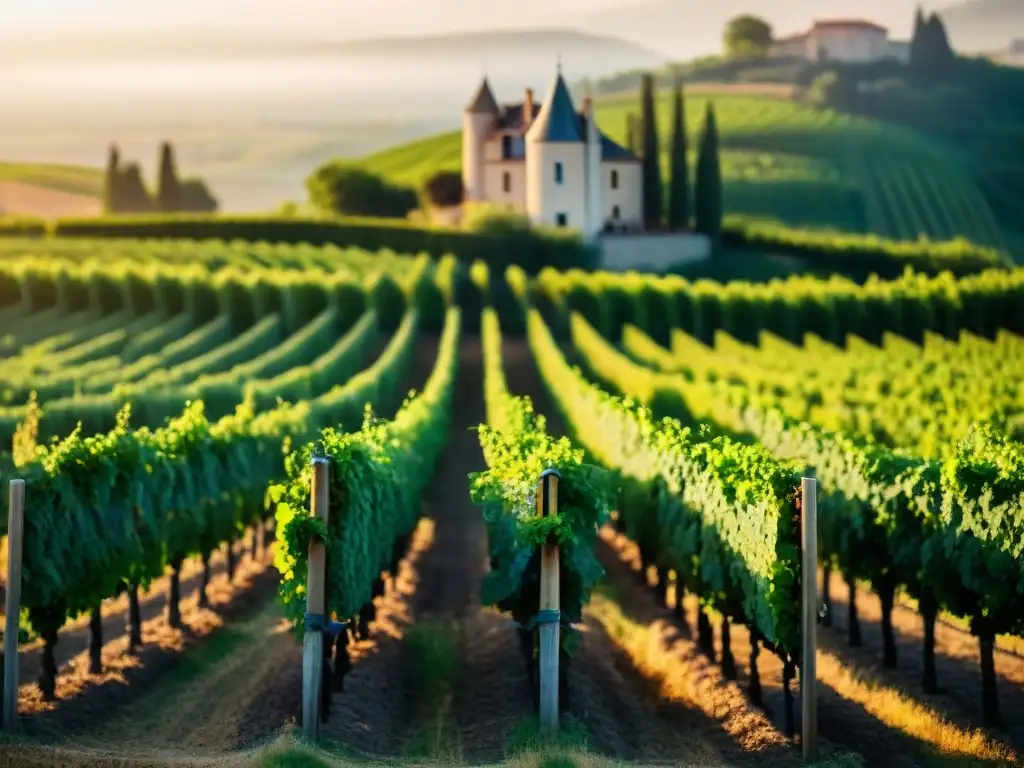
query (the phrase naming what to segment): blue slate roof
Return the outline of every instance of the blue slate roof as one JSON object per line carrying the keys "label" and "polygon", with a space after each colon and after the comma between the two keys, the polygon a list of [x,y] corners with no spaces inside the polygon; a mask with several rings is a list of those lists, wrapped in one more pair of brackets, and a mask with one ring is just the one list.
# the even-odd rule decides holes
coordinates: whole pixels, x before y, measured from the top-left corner
{"label": "blue slate roof", "polygon": [[601,145],[602,159],[607,160],[637,160],[638,158],[631,151],[612,140],[604,134],[599,132]]}
{"label": "blue slate roof", "polygon": [[560,72],[537,117],[527,134],[527,142],[582,142],[585,136],[581,133],[579,117],[573,105],[568,88]]}

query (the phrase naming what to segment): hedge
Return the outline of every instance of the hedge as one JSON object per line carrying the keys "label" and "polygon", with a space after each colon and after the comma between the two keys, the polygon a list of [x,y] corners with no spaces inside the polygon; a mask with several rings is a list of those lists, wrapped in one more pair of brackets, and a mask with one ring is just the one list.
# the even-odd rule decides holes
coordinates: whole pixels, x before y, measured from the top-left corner
{"label": "hedge", "polygon": [[971,274],[994,267],[1008,266],[1008,261],[998,250],[982,246],[960,238],[948,241],[934,241],[923,238],[915,241],[895,241],[882,238],[877,235],[794,229],[776,223],[747,219],[737,216],[727,216],[723,224],[722,245],[728,248],[768,252],[802,258],[812,267],[837,271],[853,268],[866,274],[873,272],[883,278],[898,278],[908,266],[921,273],[936,274],[947,270],[959,275]]}
{"label": "hedge", "polygon": [[170,216],[128,216],[87,219],[60,219],[53,225],[53,234],[59,237],[209,239],[322,244],[356,247],[371,251],[386,249],[399,253],[428,253],[438,257],[450,253],[463,262],[485,261],[492,269],[504,270],[510,264],[517,264],[533,275],[546,265],[562,269],[574,267],[588,268],[595,265],[595,253],[577,237],[540,234],[530,235],[527,241],[445,228],[427,228],[394,219],[351,218],[329,219],[278,218],[263,216],[230,216],[174,215]]}

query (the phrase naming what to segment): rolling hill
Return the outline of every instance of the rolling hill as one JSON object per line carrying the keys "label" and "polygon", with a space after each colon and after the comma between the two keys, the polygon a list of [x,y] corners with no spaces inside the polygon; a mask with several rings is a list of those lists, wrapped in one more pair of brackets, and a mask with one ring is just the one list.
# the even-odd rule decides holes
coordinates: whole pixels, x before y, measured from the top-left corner
{"label": "rolling hill", "polygon": [[[692,156],[708,99],[714,102],[722,143],[722,161],[726,213],[773,220],[795,227],[869,233],[893,239],[915,239],[920,235],[942,240],[962,236],[982,244],[1004,247],[1003,236],[981,192],[949,153],[911,132],[861,118],[813,109],[785,100],[753,95],[692,93],[687,96],[687,122]],[[418,185],[435,171],[461,168],[461,139],[459,133],[450,131],[364,157],[365,166],[398,183]],[[601,99],[597,105],[597,117],[604,131],[614,139],[624,141],[627,114],[639,108],[635,95]],[[663,170],[667,179],[670,111],[669,94],[661,94],[658,105]]]}
{"label": "rolling hill", "polygon": [[49,218],[63,216],[93,215],[100,212],[100,199],[102,195],[103,173],[101,169],[54,164],[0,163],[0,216],[28,216]]}

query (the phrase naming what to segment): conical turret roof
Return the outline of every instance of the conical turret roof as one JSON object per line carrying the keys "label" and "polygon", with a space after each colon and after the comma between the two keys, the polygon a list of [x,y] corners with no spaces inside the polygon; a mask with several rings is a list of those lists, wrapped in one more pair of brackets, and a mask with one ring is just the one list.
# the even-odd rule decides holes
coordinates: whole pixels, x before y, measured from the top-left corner
{"label": "conical turret roof", "polygon": [[569,90],[560,71],[553,85],[549,91],[542,107],[526,136],[528,142],[582,142],[584,137],[580,129],[580,119],[573,105]]}
{"label": "conical turret roof", "polygon": [[500,110],[486,77],[485,77],[475,95],[466,108],[466,112],[477,114],[492,114],[496,116],[500,114]]}

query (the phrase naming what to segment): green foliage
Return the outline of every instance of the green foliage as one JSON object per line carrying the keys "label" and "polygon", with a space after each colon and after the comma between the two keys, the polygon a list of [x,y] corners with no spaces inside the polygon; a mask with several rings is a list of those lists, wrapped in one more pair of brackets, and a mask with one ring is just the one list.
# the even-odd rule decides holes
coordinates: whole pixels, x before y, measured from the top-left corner
{"label": "green foliage", "polygon": [[311,461],[316,446],[311,442],[293,453],[287,459],[288,482],[273,487],[268,494],[276,506],[278,548],[274,562],[283,575],[279,591],[288,617],[299,632],[302,628],[309,539],[314,535],[324,539],[328,559],[327,612],[345,620],[355,615],[360,607],[371,600],[373,583],[391,563],[396,543],[411,534],[420,515],[420,498],[432,478],[437,459],[446,444],[451,424],[451,397],[458,361],[460,322],[458,309],[448,311],[435,367],[421,394],[406,401],[392,421],[375,420],[368,414],[361,429],[351,432],[327,427],[317,440],[330,462],[329,513],[327,525],[310,517]]}
{"label": "green foliage", "polygon": [[676,231],[684,229],[689,225],[689,183],[686,128],[683,88],[681,83],[676,83],[673,101],[673,117],[670,162],[670,181],[668,207],[668,226],[670,230]]}
{"label": "green foliage", "polygon": [[[877,411],[848,421],[842,433],[827,428],[849,398],[837,383],[844,380],[863,402],[870,402],[870,358],[865,353],[837,352],[831,360],[819,358],[819,366],[837,369],[835,381],[822,381],[818,395],[800,385],[810,375],[797,369],[788,375],[770,376],[771,367],[755,359],[737,362],[722,349],[702,351],[692,344],[676,358],[632,328],[623,332],[623,344],[631,356],[665,372],[647,370],[612,348],[579,318],[574,321],[574,343],[591,368],[625,394],[714,426],[716,431],[759,442],[777,456],[814,469],[821,487],[820,510],[821,559],[838,567],[848,579],[868,580],[880,593],[902,586],[915,596],[928,596],[951,613],[968,616],[993,632],[1021,632],[1019,619],[1024,586],[1020,579],[1024,518],[1018,476],[1023,455],[1019,445],[993,424],[980,422],[959,439],[955,431],[944,436],[947,457],[937,462],[912,450],[896,450],[859,433],[857,423],[875,429],[886,421]],[[799,368],[798,357],[807,353],[776,342],[762,352],[785,369]],[[934,409],[934,397],[916,401],[886,385],[883,397],[899,403],[909,399],[913,410]],[[891,422],[893,428],[913,431],[913,420],[902,413]],[[922,370],[937,374],[937,357],[931,348]],[[951,400],[950,385],[935,382]],[[974,363],[965,358],[963,368],[973,373]],[[916,360],[922,352],[918,347],[907,360]],[[843,357],[856,367],[842,370]],[[865,374],[859,381],[853,378],[859,367]],[[981,347],[979,358],[995,351]],[[907,372],[909,378],[920,380],[923,375]],[[898,379],[895,365],[888,378]],[[941,349],[958,348],[944,341]],[[1014,359],[1006,348],[1003,359]]]}
{"label": "green foliage", "polygon": [[455,171],[439,170],[427,179],[423,186],[423,191],[428,202],[437,207],[451,207],[460,205],[463,201],[464,193],[463,181],[461,172]]}
{"label": "green foliage", "polygon": [[842,103],[843,91],[839,73],[833,71],[826,71],[817,76],[811,84],[806,95],[807,102],[819,108],[839,108]]}
{"label": "green foliage", "polygon": [[[509,613],[522,627],[530,627],[539,609],[540,585],[540,545],[557,543],[560,548],[560,610],[565,631],[561,636],[565,648],[573,648],[574,636],[571,625],[582,621],[582,610],[595,583],[604,574],[594,552],[598,527],[608,518],[610,497],[609,477],[602,470],[584,462],[583,453],[564,438],[557,440],[546,434],[544,418],[535,414],[528,398],[512,397],[506,386],[501,359],[501,336],[496,312],[488,308],[482,318],[485,377],[484,382],[488,424],[478,427],[487,470],[470,475],[470,493],[474,503],[482,506],[487,529],[492,568],[482,584],[482,601]],[[542,472],[551,468],[559,471],[557,516],[539,516],[537,508],[537,486]]]}
{"label": "green foliage", "polygon": [[[650,411],[604,393],[571,368],[537,311],[531,311],[528,321],[529,341],[546,387],[579,444],[605,466],[621,473],[623,480],[618,509],[624,517],[627,533],[637,542],[643,562],[676,571],[688,590],[697,594],[702,602],[755,629],[784,656],[798,655],[800,630],[799,479],[792,465],[774,460],[763,447],[739,444],[722,438],[699,442],[675,419],[656,421]],[[574,327],[586,323],[576,315]]]}
{"label": "green foliage", "polygon": [[[683,329],[706,344],[712,341],[716,330],[723,330],[739,338],[759,329],[770,331],[798,345],[809,332],[841,345],[850,333],[876,343],[886,331],[921,340],[927,330],[953,336],[962,329],[991,339],[999,328],[1024,334],[1024,321],[1012,307],[1024,297],[1024,270],[993,270],[957,279],[948,274],[932,277],[909,273],[895,281],[870,280],[862,286],[836,276],[826,280],[801,276],[759,284],[734,282],[725,285],[703,280],[691,283],[677,276],[659,277],[573,271],[559,273],[549,269],[520,289],[534,306],[547,308],[552,324],[566,324],[569,310],[580,311],[603,329],[616,328],[643,315],[671,318],[671,326]],[[646,330],[656,336],[664,330],[647,326]],[[595,317],[608,317],[608,321],[595,321]]]}
{"label": "green foliage", "polygon": [[657,230],[662,227],[663,211],[661,169],[661,155],[654,92],[653,76],[645,75],[642,81],[641,95],[642,165],[642,206],[644,227],[649,230]]}
{"label": "green foliage", "polygon": [[[971,94],[971,108],[959,108],[960,96],[945,92],[934,96],[945,104],[939,117],[929,116],[901,93],[884,100],[911,118],[918,114],[925,130],[976,146],[975,159],[968,167],[947,146],[893,123],[908,124],[884,111],[866,111],[876,119],[816,108],[793,99],[741,93],[686,93],[687,130],[697,137],[708,102],[714,102],[719,133],[724,212],[746,222],[773,221],[797,234],[812,232],[821,238],[873,235],[885,241],[915,241],[922,235],[932,244],[962,238],[979,246],[1005,250],[1004,234],[991,206],[1006,194],[986,195],[986,191],[1018,189],[1022,167],[1014,130],[996,134],[991,127],[1022,111],[1014,105],[1023,103],[1020,70],[1011,76],[1008,69],[973,62],[957,88]],[[460,137],[457,131],[394,147],[365,158],[363,164],[396,183],[419,186],[436,169],[459,170],[461,160]],[[637,111],[642,72],[629,76],[627,87],[595,102],[596,120],[608,137],[626,146],[629,116]],[[672,88],[681,76],[689,83],[698,82],[685,67],[674,67],[656,76],[655,108],[660,136],[672,135]],[[767,67],[789,67],[788,82],[799,71],[808,70],[807,86],[820,71],[850,69],[851,81],[876,79],[854,66],[773,60]],[[751,63],[741,62],[719,67],[720,75],[709,75],[709,82],[730,82]],[[661,146],[661,174],[667,183],[671,166],[670,141]],[[994,90],[999,94],[980,116],[973,103]],[[904,77],[901,64],[885,65],[883,78]],[[1021,206],[1006,204],[1007,226],[1016,224]],[[873,92],[860,95],[861,100],[884,98]],[[695,163],[696,143],[692,141],[690,163]]]}
{"label": "green foliage", "polygon": [[110,214],[118,210],[118,183],[120,171],[120,153],[117,145],[111,144],[108,153],[108,160],[105,172],[103,186],[103,210],[105,214]]}
{"label": "green foliage", "polygon": [[306,182],[311,204],[323,211],[337,215],[374,216],[389,218],[404,218],[418,206],[418,200],[415,190],[393,185],[369,171],[357,165],[331,162],[316,169]]}
{"label": "green foliage", "polygon": [[[591,266],[595,260],[594,251],[571,232],[534,228],[525,233],[501,228],[494,232],[478,232],[438,227],[421,227],[398,219],[351,217],[337,219],[253,216],[210,216],[179,214],[174,216],[130,217],[109,217],[97,219],[61,219],[53,226],[53,234],[63,238],[162,238],[178,240],[197,240],[248,241],[258,243],[298,244],[302,247],[335,245],[350,249],[376,250],[407,254],[428,253],[437,258],[450,254],[465,262],[482,260],[495,269],[503,270],[511,264],[523,265],[532,275],[546,265],[562,268]],[[26,225],[29,231],[35,232],[35,225]]]}
{"label": "green foliage", "polygon": [[724,211],[722,196],[722,182],[719,155],[719,141],[713,105],[708,102],[703,129],[699,141],[695,193],[695,230],[707,236],[715,243],[720,241]]}
{"label": "green foliage", "polygon": [[772,44],[773,34],[770,24],[760,17],[746,14],[734,17],[727,23],[723,36],[723,46],[725,54],[728,59],[738,60],[766,57]]}
{"label": "green foliage", "polygon": [[158,182],[155,202],[158,210],[165,213],[172,213],[182,210],[182,190],[177,174],[173,149],[169,142],[163,142],[160,148],[160,152]]}

